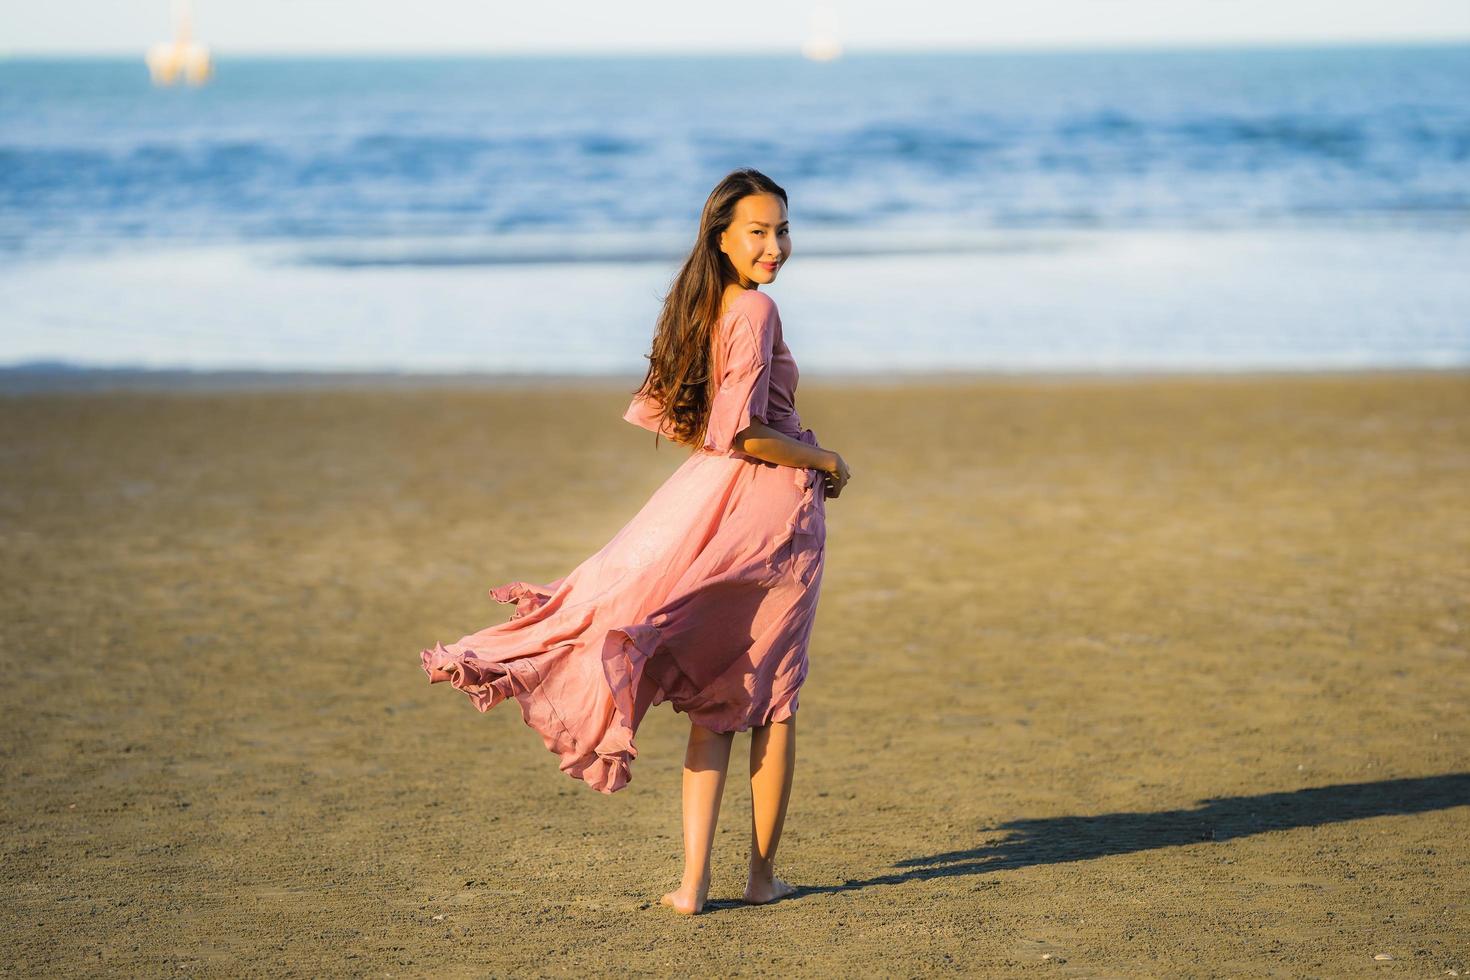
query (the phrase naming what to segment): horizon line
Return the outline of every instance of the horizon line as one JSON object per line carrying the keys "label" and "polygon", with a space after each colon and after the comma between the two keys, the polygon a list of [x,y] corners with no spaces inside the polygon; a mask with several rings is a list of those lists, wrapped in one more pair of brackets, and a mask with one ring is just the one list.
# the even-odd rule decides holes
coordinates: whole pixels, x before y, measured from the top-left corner
{"label": "horizon line", "polygon": [[[880,54],[983,54],[1129,52],[1262,49],[1308,49],[1365,47],[1455,47],[1470,44],[1470,33],[1460,35],[1365,37],[1276,38],[1246,37],[1215,39],[1192,38],[1109,41],[1077,41],[921,43],[909,45],[843,45],[842,56]],[[631,58],[698,56],[782,56],[803,57],[800,44],[744,47],[683,45],[678,46],[631,48],[585,47],[436,47],[284,48],[232,47],[204,41],[213,53],[248,58],[381,58],[578,57]],[[80,59],[134,58],[147,47],[0,49],[0,60],[55,58]]]}

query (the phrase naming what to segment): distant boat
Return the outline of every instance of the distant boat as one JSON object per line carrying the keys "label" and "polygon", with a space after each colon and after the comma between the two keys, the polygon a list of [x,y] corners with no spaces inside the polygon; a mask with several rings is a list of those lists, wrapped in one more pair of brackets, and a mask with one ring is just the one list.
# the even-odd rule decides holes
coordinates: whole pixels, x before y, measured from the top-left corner
{"label": "distant boat", "polygon": [[212,75],[212,63],[208,47],[192,40],[192,9],[190,0],[175,0],[176,37],[172,42],[161,42],[152,46],[145,57],[153,83],[160,85],[172,85],[181,78],[192,85],[203,85]]}
{"label": "distant boat", "polygon": [[818,3],[813,10],[811,19],[812,29],[811,36],[802,46],[802,53],[807,59],[815,61],[831,61],[841,56],[842,46],[837,39],[836,16],[831,4]]}

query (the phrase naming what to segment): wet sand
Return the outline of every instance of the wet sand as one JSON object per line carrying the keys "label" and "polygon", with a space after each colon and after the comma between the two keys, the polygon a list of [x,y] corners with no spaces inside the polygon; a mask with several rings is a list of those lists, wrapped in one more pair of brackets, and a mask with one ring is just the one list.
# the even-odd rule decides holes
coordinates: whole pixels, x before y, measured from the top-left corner
{"label": "wet sand", "polygon": [[660,705],[640,729],[631,786],[605,797],[566,777],[511,704],[482,716],[452,687],[427,683],[417,651],[509,616],[485,591],[510,580],[551,581],[600,548],[681,461],[681,451],[620,420],[626,387],[606,382],[512,388],[361,386],[341,390],[68,392],[0,398],[0,538],[4,543],[4,896],[0,946],[6,976],[709,975],[1438,976],[1470,967],[1470,375],[1385,374],[1200,378],[978,379],[868,387],[802,381],[803,421],[853,466],[852,486],[829,506],[828,566],[799,721],[799,765],[779,865],[802,892],[770,907],[739,906],[750,823],[740,736],[716,845],[712,913],[684,920],[656,903],[680,873],[679,777],[686,720]]}

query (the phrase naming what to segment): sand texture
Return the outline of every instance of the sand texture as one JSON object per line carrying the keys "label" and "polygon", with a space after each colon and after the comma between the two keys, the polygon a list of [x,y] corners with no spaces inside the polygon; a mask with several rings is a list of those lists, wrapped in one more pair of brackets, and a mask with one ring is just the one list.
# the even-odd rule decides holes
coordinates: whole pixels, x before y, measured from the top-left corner
{"label": "sand texture", "polygon": [[643,724],[630,787],[605,797],[566,777],[512,704],[482,716],[458,690],[426,681],[417,652],[509,616],[485,591],[510,580],[552,581],[606,543],[681,460],[680,450],[620,420],[629,386],[602,381],[559,387],[50,393],[0,399],[0,539],[3,543],[4,889],[0,973],[7,976],[775,976],[1442,976],[1470,965],[1470,377],[1456,372],[1215,378],[964,380],[862,387],[802,382],[802,418],[853,467],[852,486],[828,507],[827,569],[798,726],[799,759],[779,868],[802,892],[768,908],[739,906],[750,828],[743,736],[738,737],[715,854],[712,913],[683,920],[656,903],[680,874],[679,780],[686,720],[662,705]]}

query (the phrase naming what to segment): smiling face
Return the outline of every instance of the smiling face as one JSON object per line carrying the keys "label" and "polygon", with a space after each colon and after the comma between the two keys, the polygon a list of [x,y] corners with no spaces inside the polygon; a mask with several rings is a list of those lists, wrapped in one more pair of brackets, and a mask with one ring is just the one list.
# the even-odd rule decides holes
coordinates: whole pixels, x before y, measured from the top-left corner
{"label": "smiling face", "polygon": [[748,289],[772,282],[780,268],[790,256],[792,248],[785,203],[775,194],[760,193],[748,195],[737,201],[731,223],[722,233],[719,242],[720,249],[729,259],[739,276],[741,287]]}

